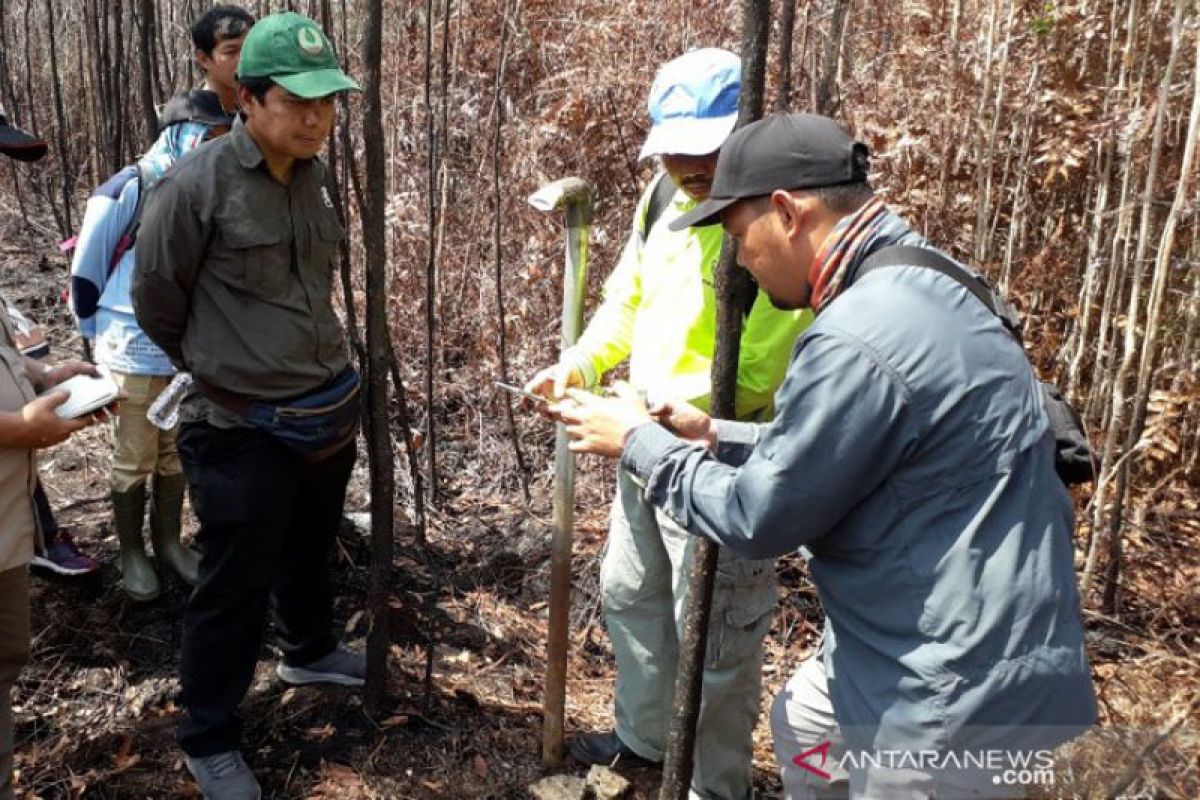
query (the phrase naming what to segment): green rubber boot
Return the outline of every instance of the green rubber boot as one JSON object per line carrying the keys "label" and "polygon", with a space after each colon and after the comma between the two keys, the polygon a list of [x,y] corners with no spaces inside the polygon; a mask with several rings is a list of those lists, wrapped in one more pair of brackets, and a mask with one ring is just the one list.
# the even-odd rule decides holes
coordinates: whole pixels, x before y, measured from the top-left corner
{"label": "green rubber boot", "polygon": [[160,594],[161,586],[153,565],[146,553],[142,533],[146,496],[145,483],[125,492],[112,492],[115,525],[120,545],[120,560],[124,590],[131,599],[140,602],[152,600]]}
{"label": "green rubber boot", "polygon": [[186,481],[185,475],[181,473],[173,475],[155,475],[153,479],[150,517],[151,539],[155,555],[160,563],[169,567],[190,585],[195,586],[198,580],[199,554],[180,543],[181,525],[181,513]]}

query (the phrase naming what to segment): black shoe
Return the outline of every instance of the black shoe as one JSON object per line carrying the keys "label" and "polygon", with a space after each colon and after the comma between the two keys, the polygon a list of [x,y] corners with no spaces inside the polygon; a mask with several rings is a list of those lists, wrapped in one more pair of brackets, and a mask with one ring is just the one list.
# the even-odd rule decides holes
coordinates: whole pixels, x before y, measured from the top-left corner
{"label": "black shoe", "polygon": [[639,755],[622,742],[615,731],[580,734],[571,741],[568,748],[570,755],[577,761],[586,765],[602,765],[606,766],[621,765],[631,767],[659,766],[661,762],[650,760]]}

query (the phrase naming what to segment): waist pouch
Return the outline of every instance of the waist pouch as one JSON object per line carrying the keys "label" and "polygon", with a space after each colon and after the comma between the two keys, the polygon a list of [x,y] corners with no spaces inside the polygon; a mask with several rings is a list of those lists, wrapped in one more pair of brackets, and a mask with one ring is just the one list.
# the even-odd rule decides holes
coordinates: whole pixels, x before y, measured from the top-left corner
{"label": "waist pouch", "polygon": [[320,461],[338,451],[355,437],[360,419],[361,379],[354,367],[347,367],[341,374],[315,391],[297,398],[278,401],[253,400],[249,402],[242,416],[254,427],[272,436],[308,461]]}
{"label": "waist pouch", "polygon": [[317,390],[306,395],[278,402],[252,401],[246,412],[246,421],[261,431],[270,434],[307,461],[320,461],[332,455],[353,439],[359,428],[359,404],[361,381],[354,367],[347,367],[342,373]]}

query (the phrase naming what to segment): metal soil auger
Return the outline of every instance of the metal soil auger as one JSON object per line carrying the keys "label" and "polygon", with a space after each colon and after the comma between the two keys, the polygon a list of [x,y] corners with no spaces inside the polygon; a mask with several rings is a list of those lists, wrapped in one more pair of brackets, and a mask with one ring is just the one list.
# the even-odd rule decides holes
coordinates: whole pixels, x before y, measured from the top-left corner
{"label": "metal soil auger", "polygon": [[[556,431],[555,463],[547,667],[544,702],[543,743],[543,763],[550,768],[561,766],[564,756],[565,700],[570,601],[574,487],[575,475],[573,456],[568,448],[569,438],[563,425],[559,424]],[[582,329],[589,233],[593,221],[594,189],[582,178],[570,177],[546,185],[530,196],[527,202],[542,212],[566,211],[566,251],[563,291],[561,347],[565,349],[575,344]]]}

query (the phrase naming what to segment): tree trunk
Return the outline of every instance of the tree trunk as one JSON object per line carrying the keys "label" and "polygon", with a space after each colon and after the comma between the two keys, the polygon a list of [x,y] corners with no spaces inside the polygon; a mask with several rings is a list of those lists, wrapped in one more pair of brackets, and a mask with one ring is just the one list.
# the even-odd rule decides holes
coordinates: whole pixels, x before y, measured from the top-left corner
{"label": "tree trunk", "polygon": [[790,109],[790,99],[792,88],[792,49],[796,11],[796,0],[781,0],[781,4],[779,24],[778,65],[778,75],[775,100],[773,110],[777,112],[785,112]]}
{"label": "tree trunk", "polygon": [[[702,698],[702,688],[713,592],[719,552],[718,545],[706,539],[696,538],[683,623],[683,634],[674,689],[674,714],[669,728],[660,800],[685,800],[689,794],[694,763],[696,725]],[[711,408],[714,418],[735,418],[735,400],[742,321],[756,294],[756,287],[748,273],[737,265],[734,241],[726,235],[714,274],[714,290],[717,302],[717,335],[711,375]],[[743,7],[742,86],[739,101],[739,128],[762,116],[769,27],[769,0],[746,0]]]}
{"label": "tree trunk", "polygon": [[158,133],[158,123],[155,109],[153,72],[154,28],[154,0],[140,0],[141,45],[139,49],[140,55],[140,86],[143,109],[143,117],[145,140],[147,147],[155,141]]}
{"label": "tree trunk", "polygon": [[[1170,93],[1182,37],[1182,8],[1184,0],[1176,0],[1176,19],[1172,29],[1170,54],[1159,89],[1151,141],[1150,155],[1140,207],[1140,222],[1133,261],[1133,274],[1128,305],[1122,361],[1114,380],[1105,446],[1101,461],[1102,473],[1097,485],[1094,501],[1096,511],[1094,535],[1101,535],[1107,545],[1108,560],[1102,604],[1105,613],[1114,613],[1121,554],[1121,531],[1132,446],[1127,438],[1123,451],[1116,446],[1127,415],[1126,393],[1138,350],[1137,334],[1141,323],[1141,294],[1154,211],[1153,200],[1162,148]],[[1085,595],[1090,590],[1098,560],[1098,543],[1094,541],[1086,563],[1080,586]],[[1111,511],[1104,517],[1106,490],[1115,476],[1116,482]]]}
{"label": "tree trunk", "polygon": [[[497,311],[499,375],[504,382],[511,383],[508,373],[508,341],[506,316],[505,283],[503,271],[502,228],[503,209],[501,189],[502,135],[504,118],[503,79],[505,74],[509,33],[511,24],[509,8],[505,7],[501,24],[500,45],[494,84],[492,152],[492,200],[494,271]],[[504,392],[505,412],[524,498],[527,505],[531,502],[528,472],[510,397]]]}
{"label": "tree trunk", "polygon": [[[0,105],[3,105],[10,121],[14,123],[19,122],[19,106],[11,77],[13,72],[9,58],[10,51],[7,35],[6,15],[0,13]],[[19,171],[11,160],[8,165],[15,194],[22,219],[28,219],[28,215]]]}
{"label": "tree trunk", "polygon": [[[976,167],[978,171],[975,258],[976,264],[982,268],[990,260],[992,247],[991,202],[994,168],[993,159],[1003,114],[1011,43],[1017,5],[1011,3],[1009,9],[999,68],[999,75],[990,122],[985,131],[981,129],[980,147],[977,154]],[[989,73],[984,86],[990,86],[990,56],[989,52]],[[991,98],[985,95],[980,103],[987,103]]]}
{"label": "tree trunk", "polygon": [[368,450],[371,490],[370,500],[372,559],[368,604],[370,619],[367,647],[367,681],[365,692],[367,707],[376,713],[383,710],[387,689],[387,656],[390,645],[389,617],[393,566],[394,488],[394,465],[388,411],[388,373],[391,345],[387,322],[387,260],[384,216],[387,198],[381,100],[382,0],[368,0],[363,37],[364,100],[363,131],[366,178],[366,204],[360,209],[365,249],[367,351]]}
{"label": "tree trunk", "polygon": [[[1097,146],[1094,186],[1094,199],[1091,206],[1091,219],[1085,259],[1084,274],[1079,310],[1066,349],[1070,354],[1066,391],[1067,398],[1076,399],[1080,394],[1080,379],[1083,363],[1091,338],[1091,323],[1100,285],[1101,253],[1106,234],[1111,234],[1110,226],[1106,224],[1112,181],[1112,164],[1116,146],[1116,132],[1112,131]],[[1109,118],[1113,92],[1114,74],[1117,65],[1116,50],[1119,33],[1119,16],[1117,4],[1112,5],[1109,24],[1109,41],[1102,117]]]}
{"label": "tree trunk", "polygon": [[425,308],[426,345],[425,364],[426,447],[429,479],[429,504],[436,505],[439,492],[439,479],[437,465],[437,437],[435,387],[436,356],[435,352],[437,293],[437,237],[439,212],[438,201],[438,163],[436,125],[432,94],[434,5],[433,0],[426,0],[425,92],[424,101],[426,118],[427,172],[426,180],[427,204],[427,246]]}
{"label": "tree trunk", "polygon": [[836,84],[844,34],[845,24],[851,0],[834,0],[829,33],[822,60],[815,96],[814,109],[816,113],[832,117],[836,116],[841,104],[840,97],[835,100]]}
{"label": "tree trunk", "polygon": [[72,200],[74,171],[69,154],[67,142],[67,123],[62,96],[55,31],[56,23],[52,0],[45,0],[46,20],[48,38],[52,89],[56,119],[56,139],[61,171],[61,193],[63,208],[59,232],[63,238],[69,237],[74,227],[72,215]]}

